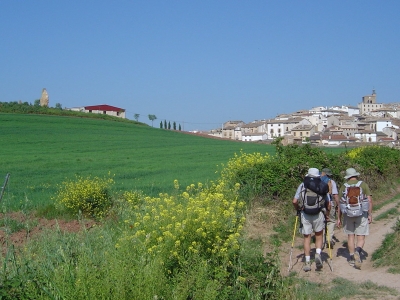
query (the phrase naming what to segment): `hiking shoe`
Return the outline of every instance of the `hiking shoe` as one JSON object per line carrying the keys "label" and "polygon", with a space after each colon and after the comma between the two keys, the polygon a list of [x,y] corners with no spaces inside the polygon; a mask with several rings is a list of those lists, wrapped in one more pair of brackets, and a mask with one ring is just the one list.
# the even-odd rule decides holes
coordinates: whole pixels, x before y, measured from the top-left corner
{"label": "hiking shoe", "polygon": [[305,262],[305,264],[303,268],[304,271],[306,272],[311,271],[311,262],[309,261],[307,262]]}
{"label": "hiking shoe", "polygon": [[354,255],[354,262],[355,260],[354,267],[357,269],[361,269],[361,262],[362,264],[360,256],[361,255],[357,252],[355,252]]}
{"label": "hiking shoe", "polygon": [[347,262],[352,266],[356,265],[355,264],[355,262],[354,258],[349,258],[351,259]]}
{"label": "hiking shoe", "polygon": [[322,269],[323,266],[322,263],[321,255],[319,254],[315,254],[315,261],[317,270]]}

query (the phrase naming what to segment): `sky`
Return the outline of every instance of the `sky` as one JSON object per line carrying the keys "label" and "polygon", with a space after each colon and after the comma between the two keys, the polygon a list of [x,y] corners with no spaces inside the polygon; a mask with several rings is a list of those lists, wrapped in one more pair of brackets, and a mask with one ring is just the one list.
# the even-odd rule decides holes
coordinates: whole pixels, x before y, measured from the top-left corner
{"label": "sky", "polygon": [[42,89],[46,87],[49,97],[49,106],[53,107],[58,103],[67,108],[103,104],[116,106],[125,109],[127,118],[133,120],[135,114],[139,114],[139,121],[152,125],[147,115],[155,115],[154,128],[162,121],[180,124],[183,130],[209,130],[221,127],[225,121],[240,120],[246,123],[317,106],[356,105],[375,88],[378,103],[400,102],[400,0],[275,1],[197,0],[178,1],[70,0],[1,0],[0,5],[0,102],[22,101],[32,103],[41,96]]}

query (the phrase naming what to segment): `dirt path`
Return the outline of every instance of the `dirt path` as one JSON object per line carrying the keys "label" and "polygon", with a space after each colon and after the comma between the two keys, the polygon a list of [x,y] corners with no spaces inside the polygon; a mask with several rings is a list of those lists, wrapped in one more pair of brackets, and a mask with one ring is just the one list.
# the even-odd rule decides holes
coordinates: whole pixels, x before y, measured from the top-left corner
{"label": "dirt path", "polygon": [[[362,256],[363,261],[361,270],[356,269],[348,263],[349,254],[345,242],[347,242],[347,235],[344,234],[342,229],[335,229],[335,236],[338,240],[331,251],[332,255],[332,271],[329,265],[330,260],[329,255],[329,249],[324,249],[322,256],[324,262],[322,271],[315,271],[315,264],[312,264],[312,269],[309,273],[302,270],[303,264],[303,251],[302,247],[303,239],[300,237],[296,237],[292,255],[292,262],[293,266],[291,271],[297,272],[298,276],[319,283],[327,283],[338,276],[358,283],[370,281],[378,285],[389,287],[395,289],[400,293],[400,274],[395,274],[387,273],[387,268],[373,268],[371,260],[372,253],[381,245],[386,234],[392,232],[392,228],[396,221],[397,215],[390,218],[372,222],[370,226],[370,235],[366,237],[366,242],[363,250],[366,252]],[[288,268],[291,242],[286,249],[286,257],[281,257],[284,269],[282,270],[283,274],[288,274]],[[389,204],[379,210],[374,212],[373,215],[375,217],[400,203],[400,200]],[[311,260],[313,260],[315,253],[315,245],[312,244]]]}

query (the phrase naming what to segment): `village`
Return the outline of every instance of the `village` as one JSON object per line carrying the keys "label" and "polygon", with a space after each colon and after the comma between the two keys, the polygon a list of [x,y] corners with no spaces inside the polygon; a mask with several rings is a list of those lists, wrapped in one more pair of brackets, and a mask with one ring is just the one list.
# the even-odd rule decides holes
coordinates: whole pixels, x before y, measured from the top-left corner
{"label": "village", "polygon": [[216,137],[236,140],[246,142],[270,142],[277,138],[282,137],[283,144],[304,143],[308,143],[321,146],[341,146],[356,143],[369,143],[382,144],[390,146],[398,146],[400,135],[400,113],[398,110],[400,103],[385,104],[376,102],[377,95],[374,89],[371,94],[362,97],[362,100],[357,107],[351,106],[315,107],[309,110],[303,110],[288,114],[280,114],[273,119],[265,120],[257,120],[246,124],[241,121],[228,121],[224,123],[222,128],[211,130],[208,134]]}

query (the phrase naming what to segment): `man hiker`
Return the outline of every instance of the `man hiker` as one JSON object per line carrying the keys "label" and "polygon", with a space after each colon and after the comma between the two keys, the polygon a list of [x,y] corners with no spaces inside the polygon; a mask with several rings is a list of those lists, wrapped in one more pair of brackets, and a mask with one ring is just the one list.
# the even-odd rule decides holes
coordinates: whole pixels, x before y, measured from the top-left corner
{"label": "man hiker", "polygon": [[[337,210],[339,205],[339,201],[338,190],[336,182],[332,178],[332,171],[328,168],[324,168],[321,172],[321,178],[324,182],[328,183],[329,189],[328,196],[330,203],[330,207],[331,205],[329,217],[326,221],[327,232],[330,236],[325,236],[326,247],[332,249],[335,243],[333,239],[336,222]],[[330,242],[330,245],[327,244]]]}
{"label": "man hiker", "polygon": [[344,233],[348,235],[348,248],[350,256],[349,263],[358,269],[361,269],[361,255],[362,249],[365,243],[365,238],[369,233],[369,225],[372,221],[372,196],[368,185],[364,182],[358,179],[359,173],[353,168],[347,168],[345,178],[347,180],[340,189],[339,193],[341,196],[337,220],[338,228],[341,224],[341,219],[343,215],[343,227]]}
{"label": "man hiker", "polygon": [[316,249],[315,260],[317,270],[321,270],[323,266],[322,263],[321,252],[323,241],[323,231],[325,227],[325,219],[324,212],[329,213],[329,203],[327,200],[328,185],[321,180],[318,168],[310,168],[302,183],[298,187],[295,195],[292,201],[294,208],[299,212],[300,210],[300,218],[302,226],[300,226],[300,230],[304,238],[304,246],[305,264],[303,269],[306,273],[311,270],[310,252],[311,248],[311,235],[314,230],[315,233],[315,245]]}

